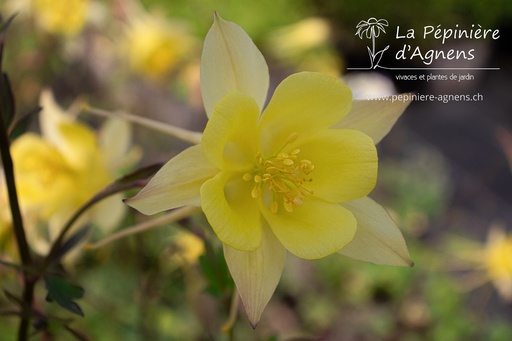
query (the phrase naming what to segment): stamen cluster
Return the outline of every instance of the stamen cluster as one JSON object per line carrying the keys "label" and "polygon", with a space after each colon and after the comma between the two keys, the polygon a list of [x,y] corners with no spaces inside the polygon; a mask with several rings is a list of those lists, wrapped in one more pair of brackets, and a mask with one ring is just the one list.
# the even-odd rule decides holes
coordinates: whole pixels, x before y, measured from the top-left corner
{"label": "stamen cluster", "polygon": [[303,204],[305,195],[310,195],[314,193],[305,187],[304,184],[312,181],[309,175],[313,170],[314,166],[310,160],[304,159],[297,161],[301,149],[295,149],[288,153],[283,152],[266,159],[262,157],[261,152],[256,155],[257,163],[254,171],[250,173],[245,173],[243,177],[244,181],[254,181],[254,186],[251,192],[251,196],[256,199],[262,196],[262,186],[265,184],[272,194],[272,199],[269,207],[272,213],[277,213],[279,206],[278,200],[282,198],[283,207],[288,212],[293,212],[293,209]]}

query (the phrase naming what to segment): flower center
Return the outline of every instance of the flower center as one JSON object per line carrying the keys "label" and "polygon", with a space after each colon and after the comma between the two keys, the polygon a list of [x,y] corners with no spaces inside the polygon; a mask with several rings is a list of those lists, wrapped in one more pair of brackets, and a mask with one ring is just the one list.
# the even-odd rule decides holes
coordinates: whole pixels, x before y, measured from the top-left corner
{"label": "flower center", "polygon": [[[311,161],[304,159],[299,160],[298,155],[301,149],[294,149],[290,153],[280,152],[276,155],[268,158],[263,158],[260,152],[257,153],[256,158],[257,162],[254,170],[243,175],[244,181],[254,181],[254,186],[250,195],[255,199],[261,197],[263,188],[267,188],[272,193],[272,197],[269,208],[272,213],[277,213],[280,200],[284,208],[287,212],[293,212],[294,208],[303,204],[305,196],[313,194],[313,192],[304,186],[313,180],[309,175],[314,169],[314,166]],[[292,134],[287,143],[291,142],[297,137]]]}

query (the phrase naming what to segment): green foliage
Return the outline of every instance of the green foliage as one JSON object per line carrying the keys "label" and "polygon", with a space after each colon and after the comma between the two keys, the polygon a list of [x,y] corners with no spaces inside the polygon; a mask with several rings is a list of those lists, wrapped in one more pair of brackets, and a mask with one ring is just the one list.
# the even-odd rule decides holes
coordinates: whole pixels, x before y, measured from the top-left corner
{"label": "green foliage", "polygon": [[20,118],[12,122],[11,127],[10,125],[9,133],[11,140],[14,140],[21,135],[27,131],[30,125],[31,125],[35,118],[39,113],[41,109],[40,107],[30,111],[26,114]]}
{"label": "green foliage", "polygon": [[184,20],[192,26],[202,39],[212,24],[214,11],[218,11],[222,17],[229,21],[244,22],[244,30],[256,41],[260,40],[264,34],[269,32],[276,27],[296,22],[306,17],[309,9],[313,6],[306,0],[295,0],[273,1],[275,0],[245,1],[229,0],[220,2],[215,0],[193,0],[187,2],[187,6],[183,6],[182,1],[176,0],[165,1],[153,0],[143,0],[142,2],[149,8],[160,8],[165,10],[169,17]]}
{"label": "green foliage", "polygon": [[46,300],[50,302],[54,301],[65,309],[77,315],[84,316],[82,309],[74,300],[82,298],[85,292],[83,288],[70,282],[69,280],[59,275],[48,274],[44,276],[45,284],[48,292]]}
{"label": "green foliage", "polygon": [[222,249],[208,245],[206,248],[206,254],[201,255],[199,259],[199,263],[205,277],[208,282],[208,285],[206,291],[217,298],[221,298],[231,291],[233,287],[233,282],[230,275],[228,267],[226,263]]}

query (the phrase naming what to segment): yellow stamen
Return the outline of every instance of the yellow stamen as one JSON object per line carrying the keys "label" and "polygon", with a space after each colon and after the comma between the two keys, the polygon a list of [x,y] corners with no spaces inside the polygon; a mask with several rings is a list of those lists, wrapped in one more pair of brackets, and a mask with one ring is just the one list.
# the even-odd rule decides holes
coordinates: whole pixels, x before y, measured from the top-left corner
{"label": "yellow stamen", "polygon": [[257,198],[261,196],[261,187],[257,187],[255,186],[252,190],[251,195],[253,198]]}
{"label": "yellow stamen", "polygon": [[[272,213],[277,213],[279,206],[278,200],[282,200],[283,209],[288,212],[292,212],[296,207],[301,206],[304,202],[305,197],[314,193],[303,185],[313,180],[307,176],[314,170],[314,166],[310,160],[305,159],[295,162],[301,149],[294,149],[289,153],[282,151],[283,147],[276,156],[264,159],[261,153],[256,154],[257,162],[254,169],[251,173],[245,173],[242,178],[246,181],[254,181],[254,186],[251,192],[251,196],[256,199],[261,197],[263,189],[261,185],[265,184],[267,189],[272,193],[272,200],[269,205],[269,208]],[[290,135],[285,146],[297,139],[298,135],[296,132]]]}

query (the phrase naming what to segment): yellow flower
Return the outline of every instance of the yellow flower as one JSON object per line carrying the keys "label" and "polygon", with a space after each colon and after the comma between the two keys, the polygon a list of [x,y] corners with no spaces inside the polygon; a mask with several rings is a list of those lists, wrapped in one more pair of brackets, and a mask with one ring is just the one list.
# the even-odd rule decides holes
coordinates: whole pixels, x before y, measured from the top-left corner
{"label": "yellow flower", "polygon": [[134,13],[133,17],[130,21],[126,31],[126,36],[124,44],[123,54],[127,56],[131,68],[135,72],[151,79],[157,79],[162,77],[174,70],[188,55],[194,44],[193,40],[184,26],[177,22],[171,22],[167,21],[162,17],[145,13]]}
{"label": "yellow flower", "polygon": [[7,239],[10,234],[11,224],[11,214],[9,210],[10,205],[9,204],[7,192],[3,170],[0,169],[0,250],[4,250],[1,246],[6,243],[5,239]]}
{"label": "yellow flower", "polygon": [[179,232],[173,236],[173,252],[169,260],[173,265],[178,266],[189,266],[197,263],[199,258],[204,252],[204,244],[202,239],[192,233],[188,232]]}
{"label": "yellow flower", "polygon": [[[49,224],[50,232],[36,231],[34,226],[27,228],[29,235],[38,251],[45,252],[50,241],[54,239],[64,224],[78,208],[118,177],[119,170],[134,163],[138,157],[138,151],[130,148],[130,136],[129,125],[124,121],[112,119],[106,122],[98,136],[92,130],[58,107],[49,91],[44,91],[41,96],[41,104],[40,123],[42,134],[28,133],[21,136],[12,143],[11,148],[20,203],[24,212],[37,212],[39,219]],[[115,196],[92,208],[90,217],[100,226],[110,228],[114,227],[124,214],[124,209],[119,196]],[[46,240],[43,236],[49,234],[50,240]],[[119,159],[123,156],[126,161]]]}
{"label": "yellow flower", "polygon": [[287,251],[301,258],[316,259],[338,252],[354,258],[382,264],[412,265],[402,235],[385,210],[366,196],[375,187],[377,172],[377,157],[375,145],[388,132],[408,103],[387,103],[383,106],[364,101],[352,105],[350,90],[336,78],[318,73],[301,73],[290,76],[278,86],[267,107],[263,110],[269,85],[268,68],[263,57],[252,41],[240,27],[217,16],[205,40],[201,64],[201,84],[204,104],[209,120],[200,145],[190,147],[168,162],[141,192],[126,202],[146,215],[186,205],[200,205],[214,231],[223,243],[226,260],[252,325],[256,326],[281,277]]}
{"label": "yellow flower", "polygon": [[462,270],[464,274],[456,274],[460,280],[461,289],[465,291],[469,291],[491,282],[496,289],[500,297],[509,302],[512,302],[512,233],[505,233],[505,227],[498,223],[493,223],[489,229],[486,242],[482,243],[458,237],[450,240],[456,262],[453,267],[458,270]]}
{"label": "yellow flower", "polygon": [[489,234],[488,241],[485,248],[485,255],[484,259],[488,277],[492,282],[502,297],[509,301],[512,301],[512,235],[504,233],[503,230],[494,228]]}
{"label": "yellow flower", "polygon": [[[4,175],[2,169],[0,169],[0,259],[7,261],[11,261],[16,259],[17,255],[16,245],[13,236],[11,224],[11,214],[9,208],[10,208],[5,181]],[[0,278],[3,278],[8,269],[0,265]]]}
{"label": "yellow flower", "polygon": [[332,32],[327,20],[321,18],[311,17],[294,24],[283,27],[271,32],[266,41],[271,52],[281,61],[300,69],[305,69],[330,74],[337,77],[340,73],[340,68],[342,61],[333,46],[331,39]]}
{"label": "yellow flower", "polygon": [[51,33],[71,36],[78,33],[84,25],[90,0],[31,0],[31,5],[32,11],[38,25],[45,30]]}

